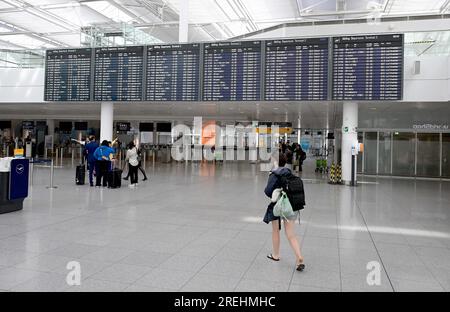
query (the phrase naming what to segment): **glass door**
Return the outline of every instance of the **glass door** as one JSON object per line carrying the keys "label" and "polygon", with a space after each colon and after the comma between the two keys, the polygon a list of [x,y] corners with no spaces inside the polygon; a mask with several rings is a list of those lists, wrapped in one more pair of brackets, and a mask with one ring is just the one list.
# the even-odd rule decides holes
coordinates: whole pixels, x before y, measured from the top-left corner
{"label": "glass door", "polygon": [[440,137],[439,133],[418,133],[417,136],[418,141],[417,144],[417,176],[430,177],[438,177],[440,173]]}
{"label": "glass door", "polygon": [[393,136],[393,152],[392,163],[393,167],[392,172],[393,175],[406,176],[414,176],[415,172],[415,133],[409,132],[395,132]]}

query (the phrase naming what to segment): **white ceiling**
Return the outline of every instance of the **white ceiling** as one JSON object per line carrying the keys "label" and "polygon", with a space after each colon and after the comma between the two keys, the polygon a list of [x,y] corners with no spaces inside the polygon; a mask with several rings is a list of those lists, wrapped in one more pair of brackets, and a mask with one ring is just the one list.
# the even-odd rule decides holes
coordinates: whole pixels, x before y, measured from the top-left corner
{"label": "white ceiling", "polygon": [[[155,42],[173,42],[178,40],[178,25],[180,6],[181,0],[12,0],[0,0],[0,48],[28,49],[58,47],[80,47],[82,27],[95,27],[98,31],[121,30],[124,26],[136,32],[133,36],[134,44],[143,44]],[[380,17],[398,15],[441,14],[450,11],[449,0],[243,0],[189,0],[189,41],[210,41],[227,39],[289,21],[336,19],[366,17],[376,15]],[[135,36],[144,33],[147,37]]]}

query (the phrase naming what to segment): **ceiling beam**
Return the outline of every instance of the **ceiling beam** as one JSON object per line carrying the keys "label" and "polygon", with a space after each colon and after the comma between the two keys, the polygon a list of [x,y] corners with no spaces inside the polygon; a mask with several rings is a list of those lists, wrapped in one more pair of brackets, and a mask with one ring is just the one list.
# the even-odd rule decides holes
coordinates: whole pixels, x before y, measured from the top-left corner
{"label": "ceiling beam", "polygon": [[446,0],[444,4],[441,7],[439,11],[441,12],[439,13],[444,13],[448,8],[450,4],[450,0]]}

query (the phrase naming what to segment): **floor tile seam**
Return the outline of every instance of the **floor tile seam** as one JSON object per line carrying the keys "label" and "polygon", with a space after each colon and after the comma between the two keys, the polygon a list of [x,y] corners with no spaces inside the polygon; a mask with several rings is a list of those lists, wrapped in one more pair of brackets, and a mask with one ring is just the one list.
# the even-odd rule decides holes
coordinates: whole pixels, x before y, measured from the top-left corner
{"label": "floor tile seam", "polygon": [[[213,258],[221,252],[226,246],[226,244],[225,244],[216,252],[214,256],[213,256],[203,265],[197,270],[195,274],[194,274],[179,288],[180,290],[184,288],[185,286],[189,284],[189,282],[195,278],[199,273],[202,270],[211,262]],[[229,241],[230,241],[236,238],[241,232],[242,231],[238,231],[234,236],[229,239]]]}
{"label": "floor tile seam", "polygon": [[[422,258],[415,248],[408,243],[408,247],[409,245],[413,250],[413,251],[417,256],[425,268],[426,268],[427,272],[431,274],[431,275],[434,279],[440,286],[445,292],[445,288],[446,289],[444,286],[438,278],[436,278],[436,276],[429,268],[426,263]],[[431,264],[435,269],[436,267],[432,262]]]}
{"label": "floor tile seam", "polygon": [[370,231],[365,218],[357,201],[356,202],[356,198],[353,199],[356,207],[357,207],[358,211],[361,216],[362,220],[371,239],[373,245],[380,261],[384,271],[385,271],[387,277],[391,288],[393,292],[397,292],[396,291],[393,285],[390,277],[388,271],[387,273],[386,267],[381,256],[379,251],[377,247],[371,232]]}

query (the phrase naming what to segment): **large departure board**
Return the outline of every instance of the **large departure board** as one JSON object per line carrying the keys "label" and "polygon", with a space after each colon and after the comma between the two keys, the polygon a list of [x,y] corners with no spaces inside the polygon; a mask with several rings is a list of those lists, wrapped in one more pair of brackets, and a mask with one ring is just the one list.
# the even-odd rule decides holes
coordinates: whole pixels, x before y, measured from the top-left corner
{"label": "large departure board", "polygon": [[86,49],[73,49],[47,50],[46,54],[44,98],[45,101],[90,101],[91,79],[91,61],[92,49]]}
{"label": "large departure board", "polygon": [[350,36],[333,38],[333,100],[401,100],[403,89],[403,35],[400,34],[390,35]]}
{"label": "large departure board", "polygon": [[94,87],[94,101],[142,101],[143,86],[144,46],[134,46],[132,47],[115,47],[99,48],[95,49],[95,64]]}
{"label": "large departure board", "polygon": [[146,95],[146,100],[153,101],[199,101],[199,96],[200,48],[200,44],[177,44],[175,45],[162,45],[148,46],[147,51]]}
{"label": "large departure board", "polygon": [[228,42],[208,43],[204,45],[203,90],[203,100],[208,101],[253,101],[260,100],[261,86],[261,41],[254,41],[252,42]]}
{"label": "large departure board", "polygon": [[313,38],[311,39],[302,39],[276,40],[266,41],[265,64],[265,100],[327,100],[328,94],[328,66],[329,44],[328,38]]}

